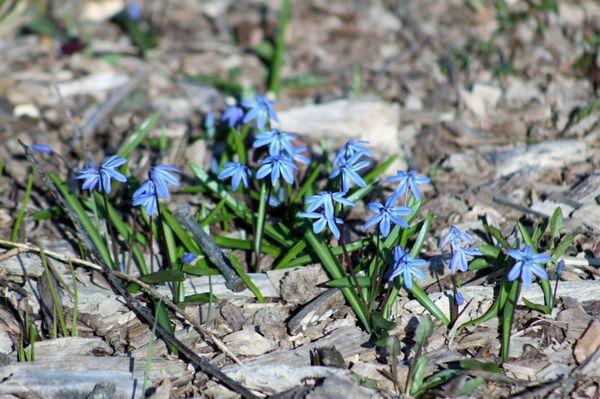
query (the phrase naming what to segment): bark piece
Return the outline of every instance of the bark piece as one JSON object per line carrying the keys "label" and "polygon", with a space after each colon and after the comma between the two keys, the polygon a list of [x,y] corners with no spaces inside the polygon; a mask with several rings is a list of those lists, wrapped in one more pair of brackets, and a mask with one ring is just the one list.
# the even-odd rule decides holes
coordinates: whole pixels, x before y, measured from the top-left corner
{"label": "bark piece", "polygon": [[294,335],[306,329],[310,325],[315,323],[329,316],[334,313],[342,307],[344,303],[343,295],[339,289],[330,289],[306,305],[289,321],[288,326],[292,335]]}
{"label": "bark piece", "polygon": [[230,334],[224,337],[223,341],[233,353],[248,356],[259,356],[276,348],[272,342],[256,332],[254,331],[242,330]]}
{"label": "bark piece", "polygon": [[600,321],[596,320],[593,320],[577,343],[574,352],[574,356],[578,363],[581,363],[597,350],[600,346]]}

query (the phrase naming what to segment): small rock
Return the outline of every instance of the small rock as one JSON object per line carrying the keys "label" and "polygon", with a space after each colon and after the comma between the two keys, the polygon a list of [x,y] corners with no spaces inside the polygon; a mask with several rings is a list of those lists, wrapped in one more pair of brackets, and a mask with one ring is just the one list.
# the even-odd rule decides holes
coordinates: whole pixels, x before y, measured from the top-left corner
{"label": "small rock", "polygon": [[304,134],[318,141],[324,138],[332,139],[338,145],[349,139],[359,139],[368,140],[371,146],[385,153],[394,154],[398,152],[401,144],[398,138],[398,127],[400,120],[400,108],[398,104],[389,103],[376,99],[365,98],[339,100],[323,104],[309,105],[284,111],[279,113],[282,129]]}
{"label": "small rock", "polygon": [[325,291],[326,289],[317,286],[325,282],[329,279],[321,267],[315,268],[299,268],[291,271],[285,275],[281,282],[281,296],[283,300],[292,304],[301,305],[307,303]]}
{"label": "small rock", "polygon": [[467,109],[473,113],[480,125],[486,127],[490,124],[491,116],[494,112],[502,95],[502,92],[500,88],[485,84],[477,83],[473,86],[472,91],[460,90],[460,96]]}
{"label": "small rock", "polygon": [[242,330],[230,334],[224,337],[223,341],[233,353],[248,356],[256,356],[261,355],[274,349],[275,348],[272,342],[261,335],[254,331]]}
{"label": "small rock", "polygon": [[260,334],[267,338],[271,340],[278,341],[284,340],[288,338],[287,330],[287,326],[281,322],[276,324],[264,324],[259,326],[259,330]]}
{"label": "small rock", "polygon": [[528,104],[532,100],[541,98],[541,93],[537,85],[532,81],[524,81],[520,79],[513,79],[506,91],[505,96],[507,105],[511,108],[519,108]]}
{"label": "small rock", "polygon": [[252,319],[254,325],[258,326],[283,323],[287,316],[287,313],[276,307],[266,307],[258,310],[254,315]]}
{"label": "small rock", "polygon": [[600,347],[600,321],[596,320],[593,320],[577,343],[574,352],[575,358],[579,364],[584,361]]}

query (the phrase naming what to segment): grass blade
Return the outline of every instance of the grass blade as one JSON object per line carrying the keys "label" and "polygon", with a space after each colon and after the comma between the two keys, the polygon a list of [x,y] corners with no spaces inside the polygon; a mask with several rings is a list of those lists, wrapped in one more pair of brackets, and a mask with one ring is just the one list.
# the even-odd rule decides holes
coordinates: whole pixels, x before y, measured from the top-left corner
{"label": "grass blade", "polygon": [[159,112],[154,112],[150,117],[143,121],[138,130],[135,132],[124,141],[121,146],[117,152],[120,156],[127,159],[133,150],[142,142],[156,122],[159,116]]}
{"label": "grass blade", "polygon": [[264,303],[264,298],[258,287],[254,284],[250,278],[243,269],[236,258],[230,250],[229,252],[229,259],[230,257],[232,267],[236,270],[237,273],[257,299],[260,303]]}
{"label": "grass blade", "polygon": [[267,207],[268,197],[270,197],[270,191],[267,195],[267,186],[265,183],[261,183],[260,192],[260,199],[257,217],[256,218],[256,228],[254,240],[254,250],[258,266],[258,260],[260,257],[263,234],[266,217],[266,211]]}
{"label": "grass blade", "polygon": [[23,198],[20,211],[15,222],[12,233],[12,241],[16,242],[18,240],[20,228],[23,219],[25,215],[25,213],[30,197],[32,189],[33,183],[33,172],[30,172],[28,178],[26,186],[24,198]]}
{"label": "grass blade", "polygon": [[280,82],[281,70],[284,61],[285,45],[285,39],[287,27],[291,13],[291,0],[282,0],[282,5],[280,14],[278,36],[270,70],[269,92],[278,93],[280,88]]}

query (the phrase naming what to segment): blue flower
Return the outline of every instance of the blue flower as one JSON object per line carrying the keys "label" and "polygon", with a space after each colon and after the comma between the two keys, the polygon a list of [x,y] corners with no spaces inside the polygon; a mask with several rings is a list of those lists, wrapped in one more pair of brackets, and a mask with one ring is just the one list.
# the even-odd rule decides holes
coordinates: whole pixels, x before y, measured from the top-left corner
{"label": "blue flower", "polygon": [[52,148],[44,144],[41,144],[35,143],[31,145],[32,150],[39,153],[44,153],[48,154],[53,153],[53,152]]}
{"label": "blue flower", "polygon": [[418,185],[428,183],[432,180],[428,177],[417,175],[417,171],[411,170],[407,172],[406,171],[398,170],[396,176],[391,177],[385,180],[385,182],[397,182],[399,183],[396,189],[396,193],[400,195],[404,195],[408,192],[409,188],[417,202],[421,198],[419,190]]}
{"label": "blue flower", "polygon": [[126,8],[129,19],[134,22],[138,22],[141,18],[141,9],[137,1],[133,0],[131,0],[127,2],[127,8]]}
{"label": "blue flower", "polygon": [[148,175],[150,179],[154,184],[156,188],[157,193],[160,198],[164,199],[168,198],[169,194],[168,184],[179,186],[179,182],[176,177],[172,176],[170,172],[178,173],[182,173],[179,169],[175,167],[162,164],[153,167],[149,170]]}
{"label": "blue flower", "polygon": [[349,140],[344,147],[340,148],[337,152],[334,158],[333,164],[337,164],[344,159],[348,159],[354,155],[358,153],[362,154],[365,158],[374,158],[373,154],[363,145],[370,143],[365,140]]}
{"label": "blue flower", "polygon": [[507,252],[509,256],[516,260],[516,262],[509,272],[507,278],[510,282],[520,278],[526,290],[532,283],[533,275],[537,276],[541,279],[548,279],[548,275],[545,269],[540,266],[547,263],[551,258],[550,256],[544,253],[540,254],[534,254],[532,248],[528,246],[525,246],[524,250],[510,250]]}
{"label": "blue flower", "polygon": [[256,134],[254,143],[253,144],[253,148],[257,148],[269,145],[269,155],[273,156],[280,155],[282,151],[286,151],[289,156],[294,153],[292,142],[297,139],[293,134],[284,132],[274,127],[273,129]]}
{"label": "blue flower", "polygon": [[563,273],[565,268],[565,264],[564,260],[561,259],[558,263],[556,268],[556,272],[557,278]]}
{"label": "blue flower", "polygon": [[469,245],[473,243],[473,238],[467,233],[462,231],[454,226],[450,226],[449,232],[444,236],[439,245],[439,249],[441,250],[445,247],[450,243],[452,247],[459,247],[463,244]]}
{"label": "blue flower", "polygon": [[249,187],[249,179],[250,169],[244,164],[240,162],[226,162],[223,166],[222,172],[218,175],[218,179],[223,180],[231,177],[231,185],[234,191],[237,191],[240,182],[243,182],[246,189]]}
{"label": "blue flower", "polygon": [[396,276],[402,274],[405,285],[408,290],[412,289],[412,276],[413,276],[420,280],[424,280],[426,276],[418,267],[426,265],[427,261],[420,259],[413,259],[410,254],[405,252],[401,246],[398,245],[394,247],[394,261],[392,273],[388,276],[388,281],[392,282]]}
{"label": "blue flower", "polygon": [[273,102],[258,94],[256,94],[256,101],[247,101],[241,102],[242,106],[249,109],[243,117],[243,123],[247,123],[256,120],[256,127],[259,129],[263,129],[269,120],[274,120],[279,123],[279,120],[273,108]]}
{"label": "blue flower", "polygon": [[216,131],[215,122],[215,118],[214,113],[211,111],[206,114],[204,122],[204,128],[209,138],[214,138]]}
{"label": "blue flower", "polygon": [[145,210],[148,216],[152,216],[157,210],[158,202],[157,204],[156,189],[154,182],[150,180],[145,180],[142,184],[133,194],[133,198],[132,202],[133,206],[142,206]]}
{"label": "blue flower", "polygon": [[240,105],[236,104],[226,109],[221,116],[221,122],[226,122],[229,127],[232,128],[237,126],[241,124],[243,120],[244,116],[244,110]]}
{"label": "blue flower", "polygon": [[105,192],[110,195],[111,189],[111,178],[120,182],[126,182],[126,177],[117,170],[118,167],[126,163],[128,161],[118,155],[113,155],[104,160],[99,168],[93,161],[88,162],[87,168],[82,169],[78,171],[77,179],[83,179],[84,181],[81,189],[93,191],[97,185],[100,193]]}
{"label": "blue flower", "polygon": [[357,172],[358,171],[369,166],[369,161],[358,161],[362,157],[362,153],[355,153],[351,158],[341,160],[336,168],[330,173],[329,178],[333,178],[341,174],[342,182],[342,191],[347,192],[351,182],[361,187],[366,187],[366,183]]}
{"label": "blue flower", "polygon": [[412,213],[412,209],[404,206],[393,206],[396,200],[396,196],[392,194],[385,203],[385,204],[373,202],[368,205],[370,209],[375,215],[368,220],[363,226],[363,229],[367,229],[379,223],[379,231],[383,237],[387,237],[390,232],[391,224],[398,225],[407,229],[408,223],[401,217],[409,215]]}
{"label": "blue flower", "polygon": [[271,179],[272,185],[276,185],[281,175],[288,184],[293,184],[294,180],[294,170],[297,168],[291,160],[287,157],[278,155],[276,156],[270,156],[260,161],[263,165],[257,170],[256,179],[263,179],[266,175],[271,175]]}
{"label": "blue flower", "polygon": [[313,224],[313,232],[320,233],[327,225],[335,238],[339,240],[340,236],[340,232],[336,224],[343,224],[343,221],[339,218],[331,216],[326,215],[326,213],[306,212],[299,212],[298,216],[317,220]]}
{"label": "blue flower", "polygon": [[334,202],[335,202],[352,207],[354,203],[348,199],[344,198],[345,192],[338,192],[334,193],[327,191],[323,191],[318,194],[309,197],[304,201],[308,204],[307,213],[313,213],[320,208],[323,207],[325,214],[328,217],[332,218],[334,214]]}
{"label": "blue flower", "polygon": [[464,302],[464,298],[462,294],[463,293],[461,293],[457,291],[455,295],[455,300],[458,306],[462,306]]}
{"label": "blue flower", "polygon": [[473,238],[467,233],[462,231],[455,226],[451,226],[448,233],[443,238],[440,243],[439,248],[441,250],[449,244],[452,252],[452,257],[449,266],[452,274],[456,274],[457,270],[464,272],[468,271],[468,263],[472,258],[474,256],[483,255],[478,248],[467,248],[466,246],[473,243]]}
{"label": "blue flower", "polygon": [[302,154],[303,153],[307,152],[307,147],[303,146],[293,146],[292,148],[292,152],[290,152],[284,151],[286,155],[290,158],[295,162],[307,165],[310,163],[310,159]]}
{"label": "blue flower", "polygon": [[472,258],[474,256],[483,255],[478,248],[470,248],[456,247],[452,247],[452,256],[449,267],[450,267],[452,274],[456,274],[457,270],[464,272],[468,271],[468,263]]}
{"label": "blue flower", "polygon": [[196,258],[196,254],[190,252],[186,252],[182,257],[182,262],[185,264],[191,264]]}

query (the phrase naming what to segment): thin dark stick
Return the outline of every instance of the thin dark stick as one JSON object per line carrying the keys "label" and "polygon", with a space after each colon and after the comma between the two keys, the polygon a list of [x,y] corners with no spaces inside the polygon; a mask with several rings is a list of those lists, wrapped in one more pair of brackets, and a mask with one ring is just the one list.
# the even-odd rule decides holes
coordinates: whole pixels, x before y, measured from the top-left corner
{"label": "thin dark stick", "polygon": [[173,215],[180,224],[191,233],[195,240],[211,262],[217,267],[222,274],[225,280],[227,288],[233,291],[238,292],[246,288],[245,284],[232,267],[218,245],[206,234],[202,228],[194,219],[191,215],[191,211],[189,205],[181,205]]}
{"label": "thin dark stick", "polygon": [[104,191],[102,194],[104,204],[105,214],[105,223],[110,236],[115,264],[115,266],[120,268],[119,261],[119,253],[118,249],[116,236],[114,232],[112,224],[110,220],[109,208],[108,203],[107,196]]}

